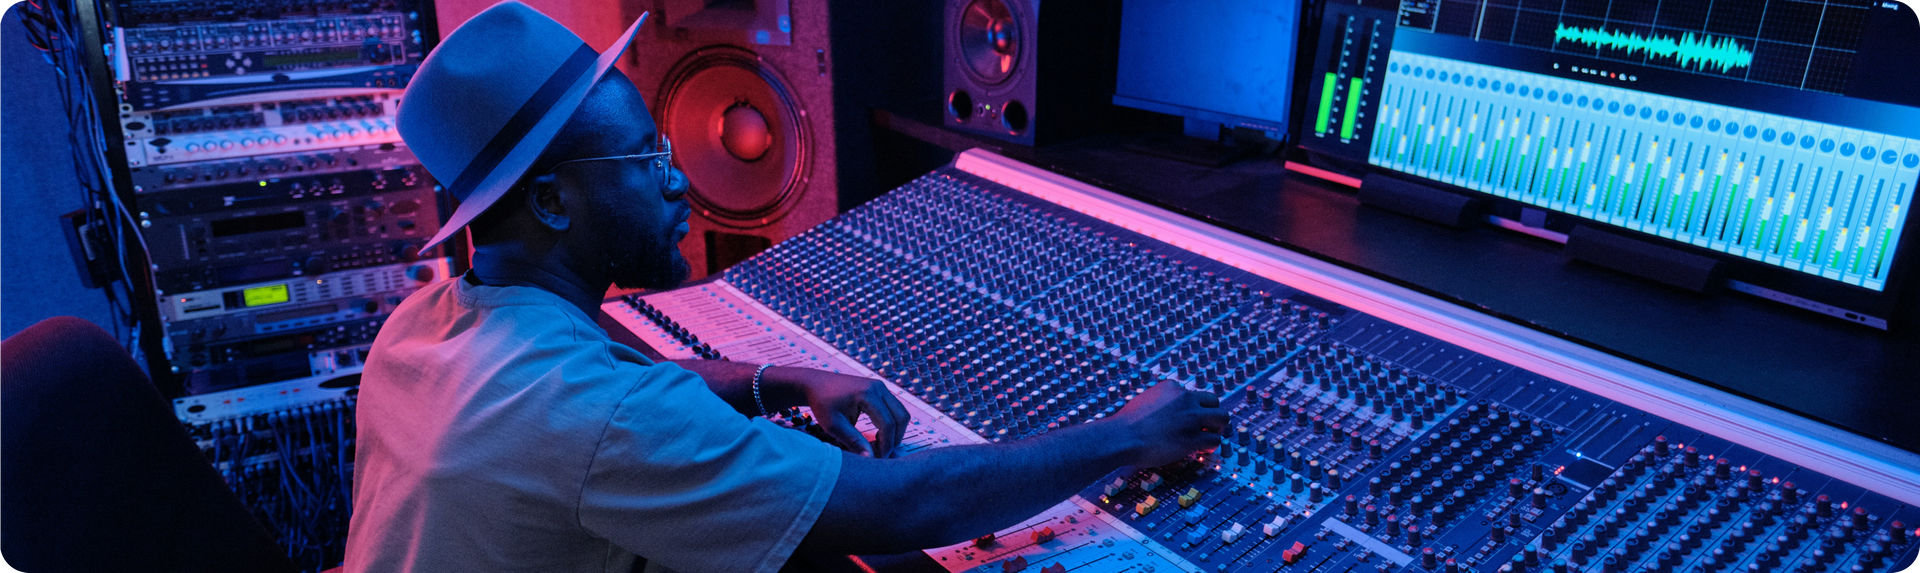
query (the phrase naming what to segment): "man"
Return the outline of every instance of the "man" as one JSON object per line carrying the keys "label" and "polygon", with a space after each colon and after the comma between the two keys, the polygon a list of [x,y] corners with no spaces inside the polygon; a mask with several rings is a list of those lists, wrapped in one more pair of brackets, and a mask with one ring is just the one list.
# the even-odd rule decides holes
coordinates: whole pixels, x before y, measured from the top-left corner
{"label": "man", "polygon": [[[1227,418],[1210,396],[1164,384],[1144,392],[1112,417],[1015,443],[947,448],[890,459],[909,417],[879,381],[813,371],[717,362],[656,363],[608,338],[592,319],[608,286],[668,288],[685,279],[688,270],[675,245],[686,232],[685,177],[670,167],[670,155],[632,82],[611,68],[639,22],[606,54],[596,54],[563,26],[516,2],[505,2],[485,11],[453,33],[421,67],[406,95],[398,124],[411,149],[461,203],[434,243],[466,227],[475,245],[472,272],[421,290],[400,306],[376,340],[361,385],[354,507],[346,558],[347,571],[630,571],[643,559],[648,570],[774,572],[797,551],[832,554],[901,552],[963,541],[1032,516],[1122,465],[1158,466],[1216,445]],[[754,416],[801,404],[809,405],[847,452]],[[864,413],[880,430],[875,444],[869,444],[852,425]]]}

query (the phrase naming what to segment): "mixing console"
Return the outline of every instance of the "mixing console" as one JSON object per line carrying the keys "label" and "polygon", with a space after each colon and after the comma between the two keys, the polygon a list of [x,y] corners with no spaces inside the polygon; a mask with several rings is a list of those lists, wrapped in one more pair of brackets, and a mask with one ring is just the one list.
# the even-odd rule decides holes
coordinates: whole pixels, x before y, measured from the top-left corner
{"label": "mixing console", "polygon": [[[669,358],[717,358],[813,367],[884,378],[915,414],[905,450],[1022,438],[1109,415],[1146,387],[1171,382],[1218,394],[1234,420],[1220,449],[1162,468],[1122,468],[1046,514],[972,543],[926,552],[948,571],[1274,571],[1779,571],[1812,572],[1890,571],[1919,551],[1913,473],[1848,466],[1846,453],[1788,461],[1763,437],[1725,432],[1727,416],[1703,414],[1688,421],[1722,430],[1720,437],[1622,402],[1604,385],[1578,386],[1525,369],[1554,364],[1460,338],[1444,340],[1332,300],[1352,294],[1317,282],[1312,294],[1276,281],[1244,253],[1221,252],[1086,205],[1107,196],[1007,174],[1014,163],[971,151],[959,161],[739,264],[713,283],[607,302],[607,313]],[[1854,482],[1806,469],[1810,464],[1859,471]]]}

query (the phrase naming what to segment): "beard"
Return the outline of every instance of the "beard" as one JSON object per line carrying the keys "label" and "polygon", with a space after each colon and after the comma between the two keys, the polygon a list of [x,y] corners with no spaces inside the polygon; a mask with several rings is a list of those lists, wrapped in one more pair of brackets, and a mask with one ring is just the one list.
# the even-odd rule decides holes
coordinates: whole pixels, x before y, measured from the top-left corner
{"label": "beard", "polygon": [[610,236],[598,243],[602,271],[618,288],[664,290],[679,286],[690,274],[690,267],[680,252],[673,228],[656,228],[633,216],[631,207],[612,204],[597,193],[594,199],[595,216],[601,219],[598,226],[607,229]]}

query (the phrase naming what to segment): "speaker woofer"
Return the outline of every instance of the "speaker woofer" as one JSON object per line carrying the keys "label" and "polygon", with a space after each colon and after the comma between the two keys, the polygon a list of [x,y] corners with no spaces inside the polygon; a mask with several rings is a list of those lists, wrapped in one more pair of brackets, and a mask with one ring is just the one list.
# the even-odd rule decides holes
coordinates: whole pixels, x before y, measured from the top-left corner
{"label": "speaker woofer", "polygon": [[1013,75],[1018,65],[1023,39],[1017,20],[1004,0],[972,0],[963,9],[953,37],[958,42],[957,51],[967,74],[982,84],[993,85],[1003,82]]}
{"label": "speaker woofer", "polygon": [[675,161],[689,179],[689,198],[697,212],[722,225],[740,229],[758,228],[778,220],[795,205],[805,188],[810,134],[800,114],[801,106],[783,80],[757,56],[748,50],[724,45],[699,49],[687,55],[666,74],[658,93],[660,128],[674,144]]}

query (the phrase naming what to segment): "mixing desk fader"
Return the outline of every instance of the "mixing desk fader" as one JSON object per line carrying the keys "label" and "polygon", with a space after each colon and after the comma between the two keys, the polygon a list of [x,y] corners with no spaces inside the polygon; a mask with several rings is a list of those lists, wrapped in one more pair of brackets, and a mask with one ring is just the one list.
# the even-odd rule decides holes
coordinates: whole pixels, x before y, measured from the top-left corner
{"label": "mixing desk fader", "polygon": [[1219,450],[1160,468],[1123,468],[1046,513],[991,536],[926,554],[946,570],[1003,573],[1085,571],[1306,571],[1800,572],[1896,571],[1920,551],[1920,484],[1915,457],[1700,389],[1693,385],[979,151],[742,263],[711,283],[606,302],[607,313],[669,358],[718,358],[805,366],[884,378],[916,415],[903,451],[1024,438],[1110,415],[1145,388],[1168,382],[1217,393],[1233,421]]}

